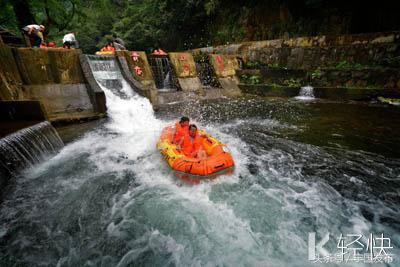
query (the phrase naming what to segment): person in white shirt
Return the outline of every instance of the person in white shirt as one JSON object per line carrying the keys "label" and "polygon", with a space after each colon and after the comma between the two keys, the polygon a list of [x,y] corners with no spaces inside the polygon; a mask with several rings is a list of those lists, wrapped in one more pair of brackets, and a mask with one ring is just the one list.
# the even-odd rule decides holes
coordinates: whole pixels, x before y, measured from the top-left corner
{"label": "person in white shirt", "polygon": [[69,33],[65,35],[64,36],[62,41],[63,43],[63,48],[65,48],[70,49],[72,45],[74,48],[78,48],[78,43],[75,36],[75,33],[71,32],[73,33]]}
{"label": "person in white shirt", "polygon": [[45,43],[44,40],[43,32],[45,31],[45,26],[41,25],[31,24],[32,25],[28,25],[22,28],[24,35],[29,39],[31,48],[32,47],[40,47],[40,45]]}

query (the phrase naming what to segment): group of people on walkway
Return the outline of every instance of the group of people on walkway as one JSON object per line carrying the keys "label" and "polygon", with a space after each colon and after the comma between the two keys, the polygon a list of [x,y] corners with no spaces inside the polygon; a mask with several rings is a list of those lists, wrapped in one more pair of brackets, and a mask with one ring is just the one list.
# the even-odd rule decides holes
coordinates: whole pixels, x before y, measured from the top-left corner
{"label": "group of people on walkway", "polygon": [[[46,42],[44,36],[46,29],[44,25],[31,24],[22,28],[22,32],[25,38],[28,47],[39,48],[45,48],[50,47],[55,48],[56,44],[53,42]],[[106,51],[125,50],[125,44],[123,40],[115,35],[113,35],[113,40],[105,45],[101,50],[102,52]],[[76,32],[70,32],[65,34],[62,40],[62,48],[68,49],[75,48],[79,48],[78,42],[76,38]]]}
{"label": "group of people on walkway", "polygon": [[[54,42],[46,42],[44,36],[44,32],[45,34],[46,27],[43,25],[30,24],[22,28],[22,31],[25,38],[26,42],[29,47],[38,48],[45,48],[49,47],[54,48],[57,46]],[[73,48],[78,48],[79,46],[75,36],[75,32],[72,32],[65,34],[62,40],[63,46],[62,44],[62,48],[70,49]]]}
{"label": "group of people on walkway", "polygon": [[190,124],[190,119],[187,117],[182,117],[179,122],[175,123],[175,130],[173,142],[176,144],[178,150],[182,152],[186,156],[195,158],[204,159],[208,156],[207,155],[204,149],[202,144],[202,140],[203,136],[199,132],[195,124]]}
{"label": "group of people on walkway", "polygon": [[[44,35],[46,31],[46,27],[43,25],[31,24],[22,28],[22,32],[26,43],[28,47],[37,48],[56,48],[55,42],[46,42]],[[101,48],[99,52],[114,52],[118,50],[126,50],[125,42],[114,34],[112,41],[108,42],[105,46]],[[70,32],[65,34],[62,40],[62,48],[68,49],[75,48],[79,48],[78,42],[76,38],[76,32]],[[153,50],[153,55],[168,55],[165,51],[160,48]]]}

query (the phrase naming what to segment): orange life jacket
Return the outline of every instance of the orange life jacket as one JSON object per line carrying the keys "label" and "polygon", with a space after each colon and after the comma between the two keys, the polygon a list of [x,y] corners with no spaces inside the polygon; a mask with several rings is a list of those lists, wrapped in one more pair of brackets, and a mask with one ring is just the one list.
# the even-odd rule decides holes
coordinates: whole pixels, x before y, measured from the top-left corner
{"label": "orange life jacket", "polygon": [[180,142],[182,138],[184,138],[185,135],[188,134],[189,131],[188,126],[182,126],[178,121],[175,125],[175,129],[174,142],[176,143]]}
{"label": "orange life jacket", "polygon": [[115,48],[113,46],[109,45],[108,45],[106,49],[108,50],[106,51],[115,51]]}
{"label": "orange life jacket", "polygon": [[195,151],[197,153],[202,147],[202,138],[197,132],[195,138],[191,138],[189,134],[185,134],[183,143],[182,144],[182,153],[186,155],[187,156],[192,157],[192,155]]}

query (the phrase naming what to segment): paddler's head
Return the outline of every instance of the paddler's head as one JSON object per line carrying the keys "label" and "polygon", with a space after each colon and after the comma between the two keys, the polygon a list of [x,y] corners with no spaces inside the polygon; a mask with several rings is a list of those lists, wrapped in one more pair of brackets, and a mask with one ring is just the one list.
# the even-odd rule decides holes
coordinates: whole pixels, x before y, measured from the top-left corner
{"label": "paddler's head", "polygon": [[182,127],[188,127],[189,125],[189,118],[187,117],[182,117],[179,122]]}
{"label": "paddler's head", "polygon": [[193,139],[196,135],[197,131],[197,126],[193,124],[192,123],[189,127],[189,134]]}

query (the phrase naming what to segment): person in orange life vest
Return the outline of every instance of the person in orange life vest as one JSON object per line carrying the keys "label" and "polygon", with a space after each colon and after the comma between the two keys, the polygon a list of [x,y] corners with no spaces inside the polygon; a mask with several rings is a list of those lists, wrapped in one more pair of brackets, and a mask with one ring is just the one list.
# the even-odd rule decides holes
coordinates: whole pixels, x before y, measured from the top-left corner
{"label": "person in orange life vest", "polygon": [[105,46],[105,49],[103,50],[108,51],[115,51],[115,48],[111,45],[113,44],[109,43]]}
{"label": "person in orange life vest", "polygon": [[203,137],[198,133],[196,125],[193,124],[189,126],[189,134],[186,135],[182,144],[182,151],[186,156],[195,158],[204,159],[207,157],[206,153],[202,145],[202,139]]}
{"label": "person in orange life vest", "polygon": [[115,51],[115,50],[114,46],[110,43],[107,47],[108,51]]}
{"label": "person in orange life vest", "polygon": [[189,134],[189,118],[187,117],[182,117],[179,122],[178,121],[175,125],[174,142],[176,144],[178,149],[180,150],[184,139],[184,136]]}

